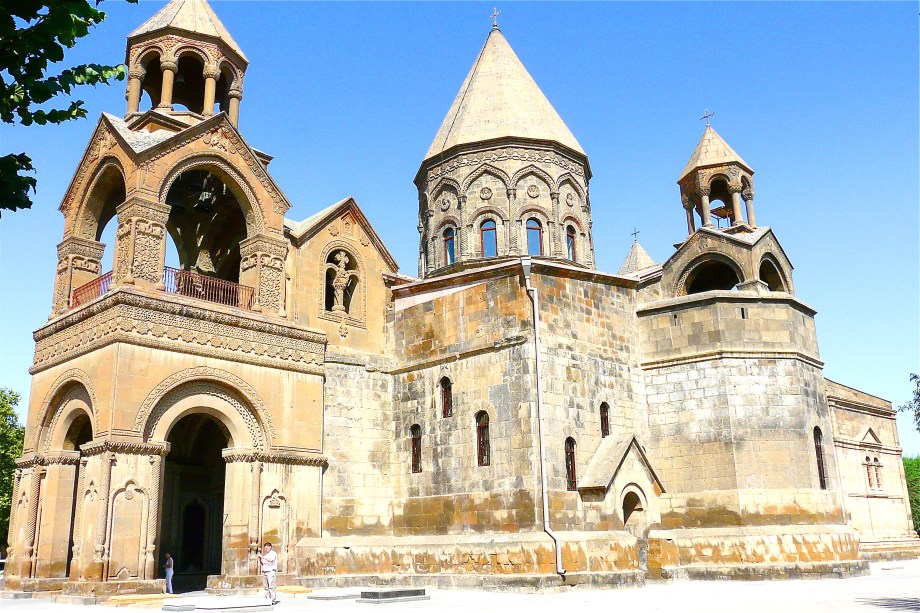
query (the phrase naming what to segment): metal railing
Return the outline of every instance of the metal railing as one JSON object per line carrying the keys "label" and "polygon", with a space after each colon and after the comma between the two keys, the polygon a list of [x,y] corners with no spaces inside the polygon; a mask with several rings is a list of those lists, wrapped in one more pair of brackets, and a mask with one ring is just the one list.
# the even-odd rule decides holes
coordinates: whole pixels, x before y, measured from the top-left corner
{"label": "metal railing", "polygon": [[253,305],[254,289],[251,287],[220,279],[203,275],[190,271],[181,270],[165,266],[163,280],[167,292],[179,295],[250,310]]}
{"label": "metal railing", "polygon": [[75,308],[87,303],[107,292],[111,286],[113,272],[109,271],[103,275],[73,290],[71,298],[71,308]]}

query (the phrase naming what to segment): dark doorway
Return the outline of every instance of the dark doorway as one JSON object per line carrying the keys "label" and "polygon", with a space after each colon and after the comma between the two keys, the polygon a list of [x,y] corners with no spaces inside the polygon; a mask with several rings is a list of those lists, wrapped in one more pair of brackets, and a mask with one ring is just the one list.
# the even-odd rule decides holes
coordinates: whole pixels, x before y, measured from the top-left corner
{"label": "dark doorway", "polygon": [[225,476],[225,465],[221,453],[228,445],[229,435],[224,426],[210,415],[194,414],[181,419],[172,429],[168,438],[171,448],[165,464],[161,528],[160,569],[165,560],[163,555],[168,551],[174,558],[175,572],[173,584],[176,591],[189,591],[205,589],[208,575],[216,575],[221,573]]}
{"label": "dark doorway", "polygon": [[[93,438],[92,424],[87,414],[82,414],[72,422],[65,437],[64,450],[79,451],[82,445],[90,442]],[[66,564],[64,576],[70,577],[74,553],[75,535],[75,522],[77,511],[77,502],[81,495],[79,490],[80,476],[80,471],[85,470],[81,462],[75,466],[73,473],[73,492],[70,516],[70,525]]]}

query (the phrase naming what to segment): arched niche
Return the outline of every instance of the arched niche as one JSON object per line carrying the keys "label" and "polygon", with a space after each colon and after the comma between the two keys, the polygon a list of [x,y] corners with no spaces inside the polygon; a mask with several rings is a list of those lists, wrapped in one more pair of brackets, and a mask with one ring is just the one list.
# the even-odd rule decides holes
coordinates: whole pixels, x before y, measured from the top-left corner
{"label": "arched niche", "polygon": [[788,287],[783,274],[781,272],[781,268],[773,257],[769,255],[765,255],[761,261],[758,270],[758,276],[759,280],[766,284],[770,291],[781,292],[788,292]]}
{"label": "arched niche", "polygon": [[719,254],[709,254],[695,261],[686,269],[681,286],[680,295],[687,295],[716,290],[732,290],[745,280],[740,266],[728,258]]}

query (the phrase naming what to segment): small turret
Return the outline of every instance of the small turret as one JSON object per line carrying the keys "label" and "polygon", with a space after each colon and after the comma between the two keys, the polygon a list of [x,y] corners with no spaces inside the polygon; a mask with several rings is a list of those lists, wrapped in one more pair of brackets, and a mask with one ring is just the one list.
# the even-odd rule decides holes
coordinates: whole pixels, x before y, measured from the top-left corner
{"label": "small turret", "polygon": [[[712,227],[725,219],[729,227],[742,226],[755,227],[753,170],[726,142],[709,124],[707,112],[707,125],[701,138],[678,180],[683,205],[687,215],[688,233],[693,234],[696,228],[693,210],[697,212],[702,226]],[[743,217],[741,203],[742,197],[746,204],[747,221]],[[712,202],[719,202],[721,206],[711,207]]]}

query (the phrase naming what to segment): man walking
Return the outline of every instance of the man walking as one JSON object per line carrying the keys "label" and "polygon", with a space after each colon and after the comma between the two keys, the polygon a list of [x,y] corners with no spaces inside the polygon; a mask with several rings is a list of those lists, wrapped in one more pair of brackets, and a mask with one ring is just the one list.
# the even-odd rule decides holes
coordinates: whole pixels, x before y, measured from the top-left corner
{"label": "man walking", "polygon": [[169,552],[165,552],[165,559],[164,567],[165,571],[166,589],[167,594],[173,594],[172,580],[174,572],[174,561]]}
{"label": "man walking", "polygon": [[266,596],[270,600],[272,605],[278,604],[276,597],[277,565],[277,553],[273,550],[273,546],[269,541],[263,544],[263,553],[258,555],[264,577]]}

